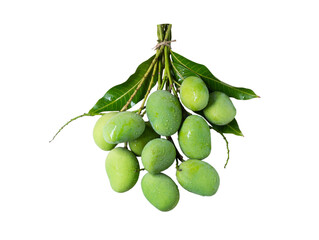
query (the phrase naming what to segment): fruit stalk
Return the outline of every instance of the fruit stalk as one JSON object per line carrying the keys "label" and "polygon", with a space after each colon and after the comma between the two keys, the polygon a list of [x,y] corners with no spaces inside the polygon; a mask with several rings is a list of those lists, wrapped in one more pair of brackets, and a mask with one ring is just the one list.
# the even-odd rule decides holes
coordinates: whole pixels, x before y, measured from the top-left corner
{"label": "fruit stalk", "polygon": [[[168,140],[173,143],[174,146],[176,151],[176,159],[182,162],[184,162],[183,156],[182,155],[178,150],[171,136],[168,136],[167,139]],[[175,165],[178,165],[178,161],[177,164]]]}
{"label": "fruit stalk", "polygon": [[227,154],[227,158],[226,162],[224,166],[225,169],[227,165],[229,160],[230,154],[229,143],[227,139],[223,133],[221,132],[219,132],[222,136],[226,144]]}
{"label": "fruit stalk", "polygon": [[[121,112],[127,110],[128,106],[131,102],[134,97],[139,89],[140,89],[143,84],[145,80],[148,76],[153,68],[155,64],[155,62],[156,64],[160,55],[161,57],[161,55],[163,51],[166,46],[165,45],[161,45],[157,50],[156,54],[148,69],[144,75],[141,81],[138,86],[133,93],[127,102],[122,108],[120,111]],[[164,41],[168,41],[168,40],[170,36],[171,24],[169,24],[165,33]]]}
{"label": "fruit stalk", "polygon": [[158,58],[163,50],[161,47],[160,49],[158,49],[154,58],[150,66],[147,71],[144,75],[141,81],[131,96],[127,102],[122,108],[120,111],[121,112],[127,110],[128,106],[131,102],[134,97],[139,89],[140,89],[144,82],[146,78],[147,78],[151,71],[157,61]]}
{"label": "fruit stalk", "polygon": [[[160,58],[158,62],[158,90],[161,85],[162,83],[162,77],[163,69],[162,62],[162,58]],[[158,42],[162,42],[164,39],[163,25],[157,25],[157,32],[158,38]]]}
{"label": "fruit stalk", "polygon": [[147,91],[145,95],[142,103],[141,106],[138,111],[138,114],[141,114],[141,112],[145,105],[146,100],[149,94],[152,87],[153,82],[155,77],[156,69],[157,71],[157,66],[158,62],[156,62],[154,66],[153,71],[151,78],[151,80],[148,87]]}
{"label": "fruit stalk", "polygon": [[170,60],[169,47],[167,46],[166,45],[164,50],[165,60],[165,71],[169,81],[169,89],[171,89],[176,97],[178,97],[177,93],[173,84],[173,81],[170,70]]}
{"label": "fruit stalk", "polygon": [[85,113],[83,114],[73,118],[66,123],[60,128],[49,142],[50,143],[54,140],[57,135],[70,123],[79,118],[86,116],[91,116],[87,113]]}

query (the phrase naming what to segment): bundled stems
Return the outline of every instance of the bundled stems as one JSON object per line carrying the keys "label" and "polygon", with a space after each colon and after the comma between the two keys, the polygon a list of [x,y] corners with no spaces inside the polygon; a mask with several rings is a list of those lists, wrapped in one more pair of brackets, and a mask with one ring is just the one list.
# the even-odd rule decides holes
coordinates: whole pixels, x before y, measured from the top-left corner
{"label": "bundled stems", "polygon": [[161,49],[157,50],[156,54],[150,66],[144,75],[142,79],[137,87],[127,102],[122,108],[120,111],[121,112],[127,110],[128,107],[131,102],[139,89],[140,89],[142,85],[148,76],[152,69],[155,64],[156,62],[157,64],[157,60],[163,50],[163,48],[159,48]]}
{"label": "bundled stems", "polygon": [[138,114],[141,114],[141,112],[145,105],[146,100],[149,94],[152,87],[155,76],[155,75],[157,68],[157,63],[159,62],[156,62],[154,66],[153,71],[151,78],[151,80],[148,87],[147,91],[145,95],[142,103],[141,106],[138,111]]}
{"label": "bundled stems", "polygon": [[[122,108],[120,111],[124,111],[127,110],[128,107],[131,102],[139,89],[140,89],[142,85],[150,73],[158,59],[161,55],[163,51],[167,46],[164,45],[164,44],[158,47],[157,50],[157,51],[155,56],[148,69],[141,80],[139,84],[133,93],[128,101]],[[165,36],[163,41],[167,41],[170,39],[171,33],[171,24],[169,24],[165,33]],[[163,26],[159,24],[158,29],[158,33],[159,39],[161,39],[163,34],[162,30]],[[168,62],[169,60],[169,54],[166,55],[168,55],[167,60]],[[166,61],[166,56],[165,58],[165,63]],[[166,68],[166,63],[165,65],[165,70]],[[169,51],[169,49],[166,50]]]}
{"label": "bundled stems", "polygon": [[162,63],[161,58],[158,62],[158,81],[157,79],[158,83],[158,90],[161,85],[162,79],[162,74],[163,70],[162,67]]}
{"label": "bundled stems", "polygon": [[178,97],[178,96],[173,84],[173,81],[170,70],[170,66],[169,51],[168,46],[165,46],[164,52],[165,58],[165,71],[169,81],[170,88],[173,92],[176,97]]}

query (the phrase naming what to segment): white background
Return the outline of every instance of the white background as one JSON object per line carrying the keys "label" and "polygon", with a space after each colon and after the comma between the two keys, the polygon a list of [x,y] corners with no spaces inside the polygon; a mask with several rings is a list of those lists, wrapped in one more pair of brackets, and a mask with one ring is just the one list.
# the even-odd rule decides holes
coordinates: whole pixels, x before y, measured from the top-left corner
{"label": "white background", "polygon": [[[0,2],[0,102],[1,106],[0,145],[0,239],[231,239],[318,239],[319,210],[318,205],[319,164],[318,149],[318,120],[319,34],[318,27],[319,19],[317,1],[200,1],[79,1],[64,0],[46,1],[4,1]],[[214,197],[202,197],[189,193],[180,187],[181,201],[173,211],[162,213],[147,202],[142,193],[139,181],[131,191],[121,194],[112,192],[103,166],[106,153],[96,147],[92,138],[92,130],[97,117],[82,118],[71,124],[50,145],[48,142],[56,130],[68,119],[88,111],[109,88],[126,80],[135,70],[138,64],[150,57],[155,52],[151,49],[156,43],[156,23],[173,23],[173,50],[196,62],[203,63],[220,79],[230,84],[253,89],[262,98],[245,101],[233,100],[238,112],[237,119],[245,137],[228,135],[232,155],[227,169],[223,168],[226,157],[225,145],[220,135],[212,134],[212,153],[207,161],[217,169],[221,178],[220,190]],[[165,172],[175,180],[174,168]]]}

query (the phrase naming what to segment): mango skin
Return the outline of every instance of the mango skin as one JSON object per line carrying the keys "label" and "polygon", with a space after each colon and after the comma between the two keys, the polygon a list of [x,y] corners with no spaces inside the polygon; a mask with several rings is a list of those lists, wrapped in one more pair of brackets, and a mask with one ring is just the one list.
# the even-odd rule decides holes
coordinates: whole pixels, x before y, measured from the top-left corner
{"label": "mango skin", "polygon": [[182,119],[182,110],[178,98],[167,91],[163,90],[157,90],[150,95],[147,102],[146,106],[146,110],[147,116],[154,130],[160,135],[165,136],[169,136],[177,132],[180,126]]}
{"label": "mango skin", "polygon": [[209,164],[200,160],[190,159],[182,163],[181,163],[177,169],[176,176],[179,183],[183,188],[190,192],[203,196],[211,196],[215,194],[219,188],[220,180],[219,176],[216,170]]}
{"label": "mango skin", "polygon": [[194,115],[191,115],[186,118],[183,123],[178,135],[178,139],[181,149],[185,155],[189,158],[198,159],[200,160],[205,158],[210,155],[211,149],[211,138],[210,129],[206,121],[202,117]]}
{"label": "mango skin", "polygon": [[215,92],[210,93],[209,101],[207,106],[203,111],[205,117],[212,123],[218,125],[225,125],[229,123],[235,118],[236,114],[236,110],[232,102],[229,97],[225,94],[224,93],[215,91]]}
{"label": "mango skin", "polygon": [[111,186],[113,190],[120,193],[125,192],[132,188],[136,183],[138,179],[139,175],[140,169],[138,161],[136,157],[133,153],[126,149],[121,147],[119,147],[110,151],[106,159],[105,163],[105,167]]}
{"label": "mango skin", "polygon": [[120,112],[117,114],[108,121],[107,122],[103,130],[103,136],[106,142],[113,144],[125,142],[133,140],[141,136],[144,131],[145,127],[145,123],[140,115],[137,114],[132,112]]}
{"label": "mango skin", "polygon": [[146,173],[142,179],[141,184],[143,193],[147,200],[155,207],[161,211],[169,211],[173,209],[178,204],[180,195],[179,196],[179,191],[177,186],[171,178],[166,175],[161,173],[153,175],[154,174]]}
{"label": "mango skin", "polygon": [[185,78],[181,85],[180,90],[180,95],[182,103],[189,109],[193,111],[198,111],[202,110],[207,106],[209,98],[209,91],[206,85],[203,80],[198,77],[194,76],[190,76],[190,77]]}
{"label": "mango skin", "polygon": [[146,144],[150,141],[156,138],[158,138],[160,137],[153,129],[150,124],[151,123],[146,123],[145,125],[145,129],[142,135],[136,139],[132,141],[129,142],[129,146],[132,152],[136,154],[137,156],[141,156],[142,151]]}
{"label": "mango skin", "polygon": [[151,173],[155,174],[165,170],[170,167],[173,163],[176,157],[176,150],[174,145],[169,141],[165,139],[154,139],[147,143],[144,148],[141,156],[143,165],[146,170]]}
{"label": "mango skin", "polygon": [[93,132],[93,138],[97,146],[101,149],[105,151],[108,151],[113,149],[116,145],[117,144],[111,144],[105,141],[105,140],[103,136],[103,129],[109,119],[117,114],[117,112],[109,112],[100,117],[97,121],[94,127]]}

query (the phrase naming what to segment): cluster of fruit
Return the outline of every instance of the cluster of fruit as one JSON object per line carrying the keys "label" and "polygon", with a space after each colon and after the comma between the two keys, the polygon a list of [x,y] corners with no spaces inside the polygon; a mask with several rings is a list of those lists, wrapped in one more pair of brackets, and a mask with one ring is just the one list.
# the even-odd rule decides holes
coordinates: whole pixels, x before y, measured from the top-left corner
{"label": "cluster of fruit", "polygon": [[[155,48],[156,54],[140,64],[134,73],[124,82],[109,89],[88,112],[78,116],[65,123],[54,136],[51,141],[55,138],[60,131],[71,122],[81,117],[102,115],[96,123],[93,133],[95,142],[102,150],[110,151],[106,159],[105,167],[112,189],[117,192],[125,192],[132,188],[138,180],[141,170],[147,171],[141,182],[143,193],[148,201],[158,209],[162,211],[168,211],[174,208],[179,200],[179,192],[178,187],[172,179],[162,172],[169,168],[176,160],[176,177],[179,184],[188,191],[203,196],[212,196],[218,191],[220,178],[217,172],[209,163],[202,160],[208,157],[211,151],[211,129],[221,134],[226,143],[228,157],[225,166],[228,164],[229,154],[228,142],[223,133],[243,136],[235,118],[236,110],[230,98],[241,100],[246,100],[259,97],[251,89],[233,86],[222,81],[215,77],[206,66],[192,61],[171,50],[172,37],[171,24],[158,24],[157,29],[158,43]],[[126,111],[141,101],[142,103],[137,111]],[[177,148],[172,137],[177,132],[179,148]],[[140,168],[138,157],[141,157],[143,168]],[[157,90],[151,93],[152,88],[157,85]],[[148,119],[147,123],[143,120],[145,113]],[[186,156],[188,160],[185,160],[179,150]],[[125,147],[117,145],[123,142]]]}
{"label": "cluster of fruit", "polygon": [[[146,112],[149,122],[144,122],[142,116],[134,112],[109,112],[100,117],[96,123],[93,132],[95,143],[103,150],[110,151],[106,159],[105,167],[112,189],[117,192],[126,192],[136,184],[141,170],[137,156],[140,156],[144,168],[147,172],[141,182],[143,194],[149,202],[161,211],[168,211],[174,208],[179,200],[179,191],[177,186],[171,178],[162,172],[170,167],[176,159],[176,179],[182,187],[190,192],[204,196],[212,196],[217,192],[219,185],[219,176],[216,170],[209,164],[203,161],[211,153],[211,140],[210,127],[201,115],[193,115],[186,111],[177,97],[165,90],[157,90],[150,95],[146,104]],[[201,112],[210,123],[218,125],[225,125],[232,121],[236,114],[236,110],[228,96],[221,92],[216,91],[210,93],[203,80],[198,77],[191,76],[185,79],[179,88],[181,101],[185,107],[194,112]],[[184,161],[170,136],[178,132],[178,140],[180,148],[188,160]],[[129,147],[117,147],[117,143],[128,143]],[[177,165],[180,160],[181,164]]]}

